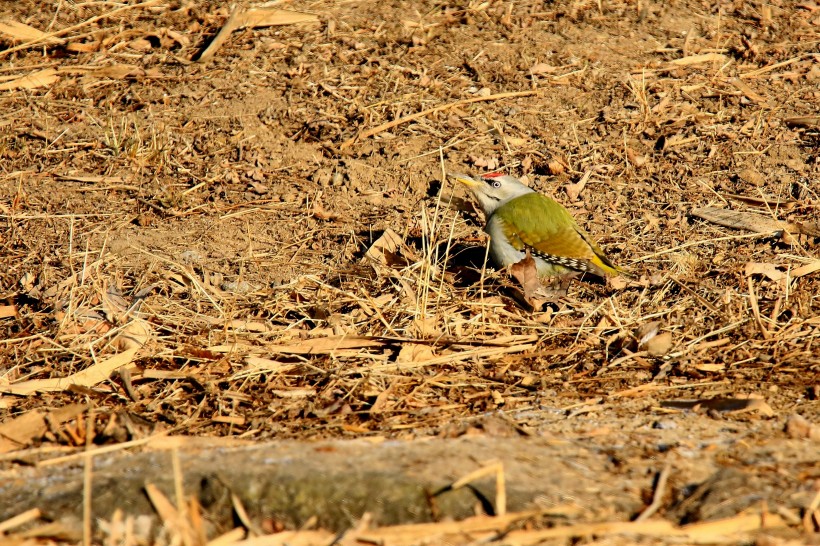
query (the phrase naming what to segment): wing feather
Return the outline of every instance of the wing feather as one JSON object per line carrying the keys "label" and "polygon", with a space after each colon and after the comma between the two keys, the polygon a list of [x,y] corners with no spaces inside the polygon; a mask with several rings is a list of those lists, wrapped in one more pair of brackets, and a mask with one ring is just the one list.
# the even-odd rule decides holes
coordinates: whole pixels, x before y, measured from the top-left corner
{"label": "wing feather", "polygon": [[545,260],[565,265],[573,269],[593,272],[599,275],[616,274],[620,271],[604,254],[587,233],[575,221],[565,208],[555,201],[539,193],[529,193],[514,199],[503,205],[495,215],[502,211],[505,220],[500,224],[508,239],[514,247],[521,250],[528,246],[534,253]]}

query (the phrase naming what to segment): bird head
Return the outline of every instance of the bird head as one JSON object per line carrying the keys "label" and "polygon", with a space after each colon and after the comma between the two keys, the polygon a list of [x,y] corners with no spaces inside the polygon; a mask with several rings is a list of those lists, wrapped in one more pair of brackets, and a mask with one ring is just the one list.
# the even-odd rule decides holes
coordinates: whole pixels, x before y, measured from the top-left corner
{"label": "bird head", "polygon": [[534,191],[512,176],[497,172],[493,172],[475,178],[462,174],[449,174],[454,178],[469,188],[479,203],[488,218],[495,210],[511,199]]}

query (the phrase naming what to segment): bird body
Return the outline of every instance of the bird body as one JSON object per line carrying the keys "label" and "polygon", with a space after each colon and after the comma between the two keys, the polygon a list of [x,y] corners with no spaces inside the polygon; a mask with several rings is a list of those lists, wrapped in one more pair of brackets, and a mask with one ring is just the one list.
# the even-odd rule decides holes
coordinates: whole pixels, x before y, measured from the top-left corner
{"label": "bird body", "polygon": [[507,267],[524,259],[529,251],[536,263],[538,275],[542,277],[560,276],[573,272],[591,273],[600,277],[615,276],[626,272],[614,265],[586,232],[575,221],[566,209],[556,201],[531,189],[512,176],[494,172],[476,179],[465,175],[451,175],[471,190],[484,211],[487,220],[485,231],[490,235],[489,254],[499,267]]}

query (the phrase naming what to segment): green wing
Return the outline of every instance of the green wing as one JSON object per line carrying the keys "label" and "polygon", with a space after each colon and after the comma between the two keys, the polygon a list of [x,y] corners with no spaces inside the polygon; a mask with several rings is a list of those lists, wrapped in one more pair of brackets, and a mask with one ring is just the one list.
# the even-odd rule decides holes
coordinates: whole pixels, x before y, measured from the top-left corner
{"label": "green wing", "polygon": [[[537,193],[529,193],[514,199],[499,208],[494,215],[501,218],[505,234],[513,245],[521,251],[528,247],[537,254],[559,258],[576,261],[581,265],[588,264],[590,270],[599,274],[616,274],[621,271],[605,256],[603,252],[591,238],[575,221],[565,208],[552,199]],[[583,270],[588,267],[578,267]]]}

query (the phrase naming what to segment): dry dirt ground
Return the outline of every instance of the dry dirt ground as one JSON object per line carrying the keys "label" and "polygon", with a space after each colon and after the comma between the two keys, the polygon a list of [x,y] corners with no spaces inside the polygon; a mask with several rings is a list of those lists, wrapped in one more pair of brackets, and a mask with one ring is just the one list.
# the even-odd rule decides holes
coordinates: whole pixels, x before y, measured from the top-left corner
{"label": "dry dirt ground", "polygon": [[[270,449],[313,470],[321,455],[328,482],[351,476],[367,483],[367,467],[405,477],[409,458],[428,469],[424,486],[445,486],[477,469],[505,470],[509,507],[520,516],[495,525],[491,536],[458,528],[453,543],[483,538],[504,543],[756,542],[770,544],[816,542],[820,524],[820,151],[820,6],[814,1],[657,2],[297,1],[276,4],[300,17],[241,4],[232,17],[237,28],[214,39],[233,13],[227,4],[153,0],[127,3],[19,0],[0,4],[0,410],[0,538],[19,541],[98,539],[113,544],[182,540],[192,544],[237,527],[239,535],[305,527],[304,543],[327,543],[346,526],[329,504],[310,497],[295,511],[260,508],[253,493],[237,484],[234,503],[178,511],[148,489],[149,469],[137,486],[100,506],[90,461],[74,453],[110,449],[105,468],[136,468],[169,440],[195,463],[160,472],[169,499],[216,464],[225,472],[237,470],[220,450]],[[617,263],[635,273],[635,281],[574,282],[565,297],[530,307],[505,272],[486,266],[481,215],[443,173],[507,170],[563,203]],[[413,517],[390,516],[365,503],[343,510],[349,529],[400,523],[464,518],[463,512],[443,513],[430,495]],[[58,479],[73,480],[74,527],[43,491]],[[120,533],[139,514],[138,496],[163,523]],[[441,541],[419,533],[377,539],[387,544]],[[505,500],[492,497],[474,510],[499,517]],[[390,491],[389,480],[360,494],[365,500]],[[193,436],[222,447],[185,448]],[[539,488],[548,474],[560,491]],[[555,520],[555,506],[574,505]],[[301,496],[296,481],[287,498]]]}

